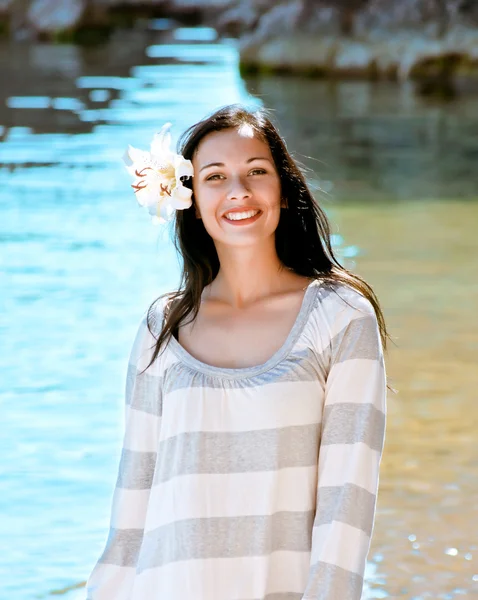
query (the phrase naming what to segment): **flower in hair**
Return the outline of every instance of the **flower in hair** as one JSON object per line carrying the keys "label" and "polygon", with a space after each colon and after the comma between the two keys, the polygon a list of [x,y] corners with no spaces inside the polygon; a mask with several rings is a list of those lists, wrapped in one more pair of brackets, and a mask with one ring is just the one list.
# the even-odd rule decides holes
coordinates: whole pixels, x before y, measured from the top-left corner
{"label": "flower in hair", "polygon": [[129,146],[124,158],[128,172],[134,177],[133,187],[138,203],[147,208],[149,213],[153,218],[153,222],[163,223],[171,219],[175,210],[182,210],[190,207],[192,203],[192,190],[183,186],[182,177],[193,177],[193,167],[191,161],[170,150],[171,138],[169,131],[171,124],[167,122],[153,138],[150,152],[145,151]]}

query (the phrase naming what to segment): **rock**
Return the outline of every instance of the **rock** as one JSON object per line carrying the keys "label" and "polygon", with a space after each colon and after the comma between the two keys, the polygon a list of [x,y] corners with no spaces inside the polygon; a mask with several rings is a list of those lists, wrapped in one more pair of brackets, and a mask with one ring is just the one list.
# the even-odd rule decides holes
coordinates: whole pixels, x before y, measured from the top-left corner
{"label": "rock", "polygon": [[5,13],[9,7],[13,4],[14,0],[0,0],[0,14],[3,13]]}
{"label": "rock", "polygon": [[122,19],[114,18],[113,11],[126,11],[130,17],[162,14],[206,23],[217,27],[220,32],[239,37],[242,71],[295,72],[318,76],[408,79],[425,80],[427,90],[438,82],[450,83],[456,75],[467,78],[478,76],[478,0],[0,0],[0,15],[9,13],[9,30],[18,38],[37,36],[58,39],[57,35],[93,30],[98,30],[98,38],[108,33]]}
{"label": "rock", "polygon": [[478,5],[475,1],[463,0],[403,0],[399,1],[381,0],[369,0],[362,9],[355,14],[354,34],[359,36],[363,34],[367,35],[371,32],[384,32],[415,31],[439,37],[445,34],[448,29],[460,24],[473,27],[478,25]]}
{"label": "rock", "polygon": [[8,31],[14,39],[19,39],[28,37],[28,25],[26,21],[26,11],[30,0],[0,0],[0,31]]}
{"label": "rock", "polygon": [[325,76],[329,75],[338,77],[389,78],[404,80],[410,78],[428,78],[444,80],[453,77],[455,72],[465,73],[469,76],[478,76],[478,30],[459,25],[450,29],[444,37],[428,36],[418,31],[404,31],[388,32],[387,36],[377,35],[354,37],[309,34],[294,32],[273,37],[268,33],[261,42],[256,33],[243,37],[240,43],[241,62],[243,71],[286,72],[308,73]]}
{"label": "rock", "polygon": [[214,24],[219,33],[231,34],[237,37],[256,28],[261,16],[269,10],[273,4],[272,0],[244,0],[235,4],[220,14],[219,17],[215,20]]}
{"label": "rock", "polygon": [[466,70],[469,75],[478,73],[478,4],[467,4],[466,0],[456,0],[452,3],[444,0],[297,0],[278,4],[262,15],[253,31],[241,36],[240,45],[242,72],[255,71],[297,72],[344,77],[382,77],[400,79],[428,77],[442,79],[450,78],[456,70]]}
{"label": "rock", "polygon": [[252,39],[243,40],[240,48],[241,62],[246,69],[276,72],[295,72],[302,73],[307,72],[321,74],[327,74],[332,69],[336,38],[330,36],[321,38],[315,36],[295,34],[280,38],[273,38],[262,44],[254,43]]}
{"label": "rock", "polygon": [[355,76],[370,76],[374,75],[375,69],[375,57],[369,46],[365,43],[361,41],[343,39],[340,44],[336,44],[331,70],[342,75]]}
{"label": "rock", "polygon": [[291,2],[273,3],[269,10],[264,10],[254,30],[249,37],[250,41],[258,42],[290,35],[295,33],[300,34],[312,34],[331,35],[340,33],[340,24],[339,11],[332,7],[306,7],[303,0],[296,0]]}
{"label": "rock", "polygon": [[35,33],[49,35],[68,30],[72,30],[80,24],[86,8],[86,0],[33,0],[26,14],[26,21],[28,25]]}
{"label": "rock", "polygon": [[170,0],[169,3],[174,9],[180,10],[184,9],[189,10],[201,10],[213,8],[214,9],[224,9],[229,8],[235,4],[237,4],[237,0]]}

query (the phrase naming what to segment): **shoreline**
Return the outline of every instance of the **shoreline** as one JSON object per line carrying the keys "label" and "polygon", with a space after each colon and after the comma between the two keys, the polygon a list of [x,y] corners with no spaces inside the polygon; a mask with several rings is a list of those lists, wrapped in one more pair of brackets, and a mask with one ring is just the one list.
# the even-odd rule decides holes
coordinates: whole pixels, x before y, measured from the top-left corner
{"label": "shoreline", "polygon": [[266,8],[268,0],[264,0],[262,12],[256,7],[241,11],[247,0],[195,0],[155,0],[151,4],[119,3],[112,2],[109,6],[84,0],[60,0],[48,10],[43,0],[10,1],[0,12],[0,39],[18,42],[38,41],[57,44],[100,45],[107,42],[113,33],[123,29],[151,31],[151,21],[165,19],[180,26],[207,26],[216,29],[219,39],[232,36],[238,40],[241,75],[298,75],[306,77],[335,80],[388,81],[399,82],[410,80],[416,82],[418,94],[449,98],[459,94],[460,83],[466,82],[463,89],[478,90],[478,28],[473,21],[448,23],[446,27],[435,18],[421,27],[400,25],[375,27],[365,21],[363,14],[357,14],[355,27],[345,34],[337,18],[324,22],[323,10],[312,25],[303,22],[285,5]]}

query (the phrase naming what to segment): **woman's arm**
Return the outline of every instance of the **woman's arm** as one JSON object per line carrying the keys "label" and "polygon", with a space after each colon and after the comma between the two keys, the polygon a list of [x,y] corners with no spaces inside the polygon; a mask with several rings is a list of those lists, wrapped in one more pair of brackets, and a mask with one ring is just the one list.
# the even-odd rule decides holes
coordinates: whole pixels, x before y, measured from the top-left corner
{"label": "woman's arm", "polygon": [[316,513],[313,529],[310,574],[303,600],[359,600],[362,594],[364,570],[372,536],[379,480],[379,469],[385,437],[386,415],[386,376],[381,341],[373,307],[364,298],[354,301],[358,308],[344,308],[337,317],[331,334],[330,367],[326,385],[319,459]]}
{"label": "woman's arm", "polygon": [[154,340],[148,330],[144,318],[138,330],[129,361],[126,383],[125,404],[125,426],[122,451],[112,503],[109,534],[105,549],[87,580],[87,600],[128,600],[134,583],[138,556],[142,541],[147,508],[156,461],[156,450],[158,445],[161,408],[161,394],[160,379],[156,373],[158,368],[154,365],[143,374],[141,372],[149,362],[150,350]]}

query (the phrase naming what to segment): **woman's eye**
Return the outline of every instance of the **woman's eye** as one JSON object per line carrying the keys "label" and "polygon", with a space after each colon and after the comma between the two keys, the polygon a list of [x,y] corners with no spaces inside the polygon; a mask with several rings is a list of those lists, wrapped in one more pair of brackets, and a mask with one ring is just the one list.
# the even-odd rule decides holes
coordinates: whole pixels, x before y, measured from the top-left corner
{"label": "woman's eye", "polygon": [[[220,180],[225,178],[226,177],[222,174],[212,174],[206,178],[206,181],[215,181]],[[267,170],[260,168],[259,168],[251,170],[248,174],[251,175],[258,175],[265,174]]]}

